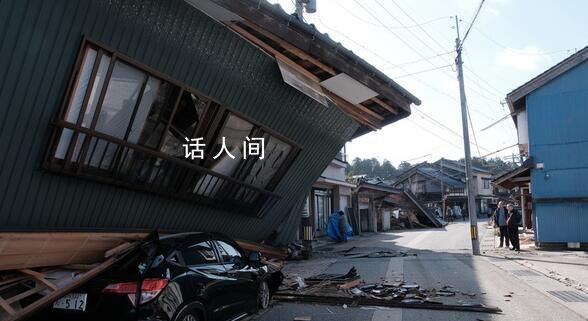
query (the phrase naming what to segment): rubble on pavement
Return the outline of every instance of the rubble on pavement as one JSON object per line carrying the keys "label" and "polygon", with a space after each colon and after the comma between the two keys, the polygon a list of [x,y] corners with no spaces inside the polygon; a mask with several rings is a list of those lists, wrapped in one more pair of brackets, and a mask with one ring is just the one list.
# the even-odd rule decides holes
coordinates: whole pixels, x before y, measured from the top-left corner
{"label": "rubble on pavement", "polygon": [[[287,276],[279,290],[275,294],[274,299],[281,301],[306,302],[338,305],[345,304],[349,306],[376,306],[408,308],[467,311],[495,313],[501,312],[500,308],[476,303],[471,303],[471,299],[476,297],[476,293],[470,293],[457,290],[450,285],[446,285],[439,289],[422,289],[419,284],[405,282],[401,280],[384,280],[380,283],[373,283],[365,284],[361,279],[354,266],[346,274],[320,274],[303,279],[298,276]],[[458,304],[443,302],[443,297],[459,297],[466,297],[467,300],[457,300]]]}

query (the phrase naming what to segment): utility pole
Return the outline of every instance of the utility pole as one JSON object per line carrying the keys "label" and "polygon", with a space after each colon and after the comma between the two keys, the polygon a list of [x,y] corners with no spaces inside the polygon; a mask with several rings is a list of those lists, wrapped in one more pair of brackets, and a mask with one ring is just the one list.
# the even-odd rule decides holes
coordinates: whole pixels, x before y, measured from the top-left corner
{"label": "utility pole", "polygon": [[463,134],[465,155],[466,182],[468,206],[467,207],[470,223],[470,232],[472,243],[472,251],[473,255],[480,255],[479,237],[478,232],[476,206],[474,195],[475,195],[472,169],[470,145],[468,125],[467,103],[464,84],[462,53],[462,42],[460,38],[458,17],[457,14],[455,18],[457,35],[456,42],[456,50],[457,56],[455,60],[457,68],[460,94]]}

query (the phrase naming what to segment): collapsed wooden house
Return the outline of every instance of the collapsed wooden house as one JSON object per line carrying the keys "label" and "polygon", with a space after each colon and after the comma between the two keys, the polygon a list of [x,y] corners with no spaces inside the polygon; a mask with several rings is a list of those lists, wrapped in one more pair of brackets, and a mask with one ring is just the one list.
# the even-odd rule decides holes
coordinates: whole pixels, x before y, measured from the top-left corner
{"label": "collapsed wooden house", "polygon": [[[409,116],[411,104],[420,104],[419,100],[377,69],[314,28],[266,1],[248,0],[98,1],[94,0],[51,2],[10,0],[2,4],[0,79],[0,269],[30,268],[66,264],[86,264],[104,256],[106,251],[137,239],[155,229],[165,232],[200,231],[220,231],[238,239],[283,244],[294,238],[306,192],[346,141]],[[263,139],[264,156],[248,153],[244,143],[251,139]],[[202,157],[187,157],[187,147],[200,137]]]}

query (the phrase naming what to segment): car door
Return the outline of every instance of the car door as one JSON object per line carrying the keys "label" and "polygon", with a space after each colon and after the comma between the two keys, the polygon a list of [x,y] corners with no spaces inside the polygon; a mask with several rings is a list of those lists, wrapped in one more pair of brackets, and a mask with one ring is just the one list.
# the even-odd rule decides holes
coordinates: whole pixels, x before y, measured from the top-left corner
{"label": "car door", "polygon": [[250,311],[255,310],[257,302],[258,288],[258,284],[257,280],[258,276],[255,269],[248,266],[244,252],[235,244],[229,240],[216,238],[214,242],[219,254],[220,259],[223,264],[228,276],[232,279],[232,285],[235,290],[235,299],[238,300],[241,311]]}
{"label": "car door", "polygon": [[183,262],[194,273],[188,277],[190,286],[191,296],[195,299],[203,301],[213,320],[226,320],[236,313],[237,309],[235,301],[230,298],[234,295],[231,287],[233,283],[220,259],[216,250],[211,240],[207,239],[200,239],[189,242],[182,246],[180,250]]}

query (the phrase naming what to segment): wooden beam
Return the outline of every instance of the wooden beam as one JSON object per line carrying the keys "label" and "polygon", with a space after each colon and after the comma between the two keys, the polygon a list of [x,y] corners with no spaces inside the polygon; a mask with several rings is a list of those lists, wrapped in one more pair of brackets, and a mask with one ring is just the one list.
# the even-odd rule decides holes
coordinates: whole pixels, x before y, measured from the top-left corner
{"label": "wooden beam", "polygon": [[365,112],[375,118],[381,121],[385,120],[383,119],[385,118],[381,115],[371,110],[367,107],[360,104],[351,104],[360,110]]}
{"label": "wooden beam", "polygon": [[356,105],[349,102],[330,91],[327,88],[323,87],[323,91],[325,91],[339,106],[339,104],[343,105],[347,108],[352,110],[363,118],[370,121],[372,124],[377,125],[379,121],[385,119],[381,116],[363,106]]}
{"label": "wooden beam", "polygon": [[35,284],[37,285],[33,288],[6,299],[6,303],[11,304],[21,300],[32,295],[42,291],[46,289],[47,288],[43,286],[39,286],[39,284]]}
{"label": "wooden beam", "polygon": [[2,307],[8,314],[12,316],[16,314],[16,312],[1,296],[0,298],[0,307]]}
{"label": "wooden beam", "polygon": [[381,128],[377,125],[356,112],[352,109],[349,108],[346,104],[339,101],[334,98],[337,96],[329,96],[335,103],[338,107],[346,113],[353,119],[359,123],[366,126],[371,130],[375,131]]}
{"label": "wooden beam", "polygon": [[277,50],[247,31],[232,22],[231,24],[227,24],[228,27],[256,45],[268,52],[279,58],[285,62],[293,68],[304,75],[318,83],[321,81],[318,77],[295,62]]}
{"label": "wooden beam", "polygon": [[286,41],[270,32],[258,26],[253,23],[247,21],[243,21],[242,23],[259,33],[272,40],[279,44],[282,47],[302,59],[310,62],[324,71],[332,75],[336,75],[337,73],[332,67],[328,66],[309,54]]}
{"label": "wooden beam", "polygon": [[[118,261],[126,257],[126,255],[122,255],[118,257],[112,257],[101,263],[99,265],[83,274],[77,279],[67,284],[53,292],[37,300],[16,313],[5,319],[2,321],[10,321],[23,320],[30,316],[35,312],[49,305],[54,301],[59,298],[92,279],[109,268]],[[129,251],[140,245],[140,242],[134,242]]]}
{"label": "wooden beam", "polygon": [[385,109],[396,115],[398,114],[398,110],[395,108],[386,103],[380,99],[376,97],[372,97],[371,100]]}
{"label": "wooden beam", "polygon": [[117,255],[126,251],[132,246],[132,243],[128,242],[125,242],[105,252],[104,256],[105,258],[109,258],[113,256]]}
{"label": "wooden beam", "polygon": [[322,35],[313,36],[307,28],[302,28],[303,22],[289,21],[277,15],[270,8],[271,4],[262,1],[260,7],[250,1],[220,0],[211,0],[216,4],[240,16],[245,20],[252,21],[261,28],[268,30],[297,47],[317,57],[327,64],[333,66],[376,91],[394,102],[394,105],[409,111],[411,101],[418,105],[421,101],[395,83],[390,82],[389,78],[381,74],[375,76],[373,69],[364,64],[356,63],[356,56],[343,50],[339,46]]}
{"label": "wooden beam", "polygon": [[[233,23],[231,24],[227,24],[227,27],[238,33],[245,38],[278,58],[305,76],[318,83],[321,81],[318,77],[272,47],[247,31]],[[323,89],[325,92],[337,105],[358,122],[367,126],[373,130],[380,129],[379,122],[373,120],[362,114],[362,112],[369,114],[373,117],[378,119],[383,120],[383,117],[364,107],[360,108],[356,105],[350,103],[324,88]]]}
{"label": "wooden beam", "polygon": [[38,281],[42,283],[48,287],[54,290],[58,290],[60,288],[59,287],[50,281],[46,279],[46,275],[43,274],[29,269],[18,269],[21,273],[29,275]]}
{"label": "wooden beam", "polygon": [[332,99],[334,103],[358,122],[367,126],[373,130],[377,130],[381,128],[378,121],[370,118],[368,115],[362,113],[363,110],[358,108],[354,105],[341,98],[327,89],[323,88],[326,94]]}

